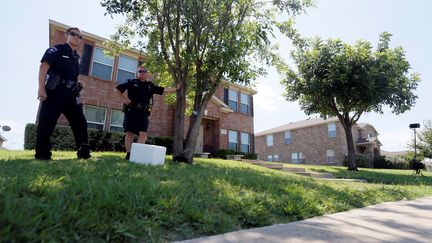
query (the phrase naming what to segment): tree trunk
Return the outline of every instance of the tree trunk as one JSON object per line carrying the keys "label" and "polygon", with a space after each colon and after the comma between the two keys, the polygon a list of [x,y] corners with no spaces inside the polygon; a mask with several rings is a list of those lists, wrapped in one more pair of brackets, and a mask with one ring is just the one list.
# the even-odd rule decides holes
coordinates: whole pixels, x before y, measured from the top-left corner
{"label": "tree trunk", "polygon": [[345,124],[344,127],[343,125],[345,131],[347,144],[348,150],[348,170],[353,171],[358,171],[356,164],[356,159],[354,143],[352,133],[352,125]]}
{"label": "tree trunk", "polygon": [[184,155],[184,123],[186,104],[186,88],[184,84],[180,84],[176,91],[176,96],[177,94],[176,101],[177,99],[174,118],[174,131],[173,152],[173,160],[181,162],[187,162]]}
{"label": "tree trunk", "polygon": [[192,114],[190,121],[190,125],[186,139],[185,143],[184,154],[187,161],[187,162],[192,163],[196,145],[197,139],[199,134],[200,128],[202,121],[203,115],[208,103],[208,99],[207,98],[201,103],[202,96],[199,96],[197,100],[195,100],[195,108],[196,114]]}
{"label": "tree trunk", "polygon": [[[356,159],[354,143],[352,133],[352,127],[354,123],[358,120],[359,116],[355,119],[350,119],[349,112],[346,111],[341,114],[340,115],[338,111],[337,113],[337,117],[344,129],[346,137],[348,152],[348,156],[347,161],[348,159],[348,170],[351,171],[358,171],[356,163]],[[337,111],[336,106],[335,109]]]}
{"label": "tree trunk", "polygon": [[184,155],[188,163],[192,163],[193,161],[193,156],[195,152],[195,148],[200,129],[200,126],[202,121],[202,112],[198,112],[201,113],[201,114],[196,114],[199,116],[197,116],[193,114],[190,120],[190,125],[186,139],[185,144],[184,151]]}

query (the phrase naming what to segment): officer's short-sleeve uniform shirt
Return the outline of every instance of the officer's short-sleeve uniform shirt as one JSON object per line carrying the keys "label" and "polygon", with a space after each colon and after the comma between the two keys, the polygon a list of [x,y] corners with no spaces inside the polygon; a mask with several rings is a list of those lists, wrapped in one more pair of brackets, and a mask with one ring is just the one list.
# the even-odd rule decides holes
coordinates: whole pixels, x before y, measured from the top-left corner
{"label": "officer's short-sleeve uniform shirt", "polygon": [[128,90],[128,97],[131,101],[132,102],[139,103],[145,106],[149,105],[150,101],[150,100],[154,94],[157,94],[162,95],[165,88],[154,85],[152,82],[143,82],[138,79],[128,79],[127,81],[117,86],[116,88],[122,93]]}
{"label": "officer's short-sleeve uniform shirt", "polygon": [[47,62],[50,66],[49,74],[53,74],[60,75],[60,78],[64,80],[72,80],[77,81],[79,73],[79,55],[74,51],[72,49],[67,43],[63,44],[57,45],[46,50],[46,51],[41,60],[41,62]]}

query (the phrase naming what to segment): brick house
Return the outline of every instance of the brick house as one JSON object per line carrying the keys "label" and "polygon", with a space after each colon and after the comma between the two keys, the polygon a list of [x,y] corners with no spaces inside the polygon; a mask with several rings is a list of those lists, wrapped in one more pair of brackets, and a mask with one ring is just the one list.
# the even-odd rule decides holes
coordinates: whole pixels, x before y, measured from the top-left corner
{"label": "brick house", "polygon": [[[84,113],[87,119],[89,128],[112,131],[122,131],[123,115],[121,111],[122,101],[112,92],[115,87],[129,78],[134,78],[137,67],[143,59],[143,54],[136,50],[129,50],[116,57],[104,56],[104,38],[82,31],[83,37],[83,45],[79,48],[78,52],[81,57],[81,66],[79,80],[85,81],[85,87],[81,93],[80,100],[83,104]],[[254,152],[253,133],[253,96],[256,91],[246,87],[234,84],[224,83],[217,90],[207,106],[201,126],[196,149],[196,153],[208,152],[213,153],[220,149],[230,148],[247,152]],[[148,134],[152,136],[173,136],[174,106],[164,103],[165,92],[162,96],[154,95],[154,104],[150,118]],[[49,46],[64,43],[64,33],[69,26],[50,20],[49,25]],[[58,121],[57,125],[68,125],[67,121],[62,115]],[[186,117],[185,124],[186,128],[190,125]]]}
{"label": "brick house", "polygon": [[[255,145],[256,152],[261,159],[269,161],[279,161],[287,163],[294,163],[324,165],[342,165],[343,160],[348,151],[345,132],[341,124],[337,118],[324,119],[318,118],[313,118],[305,120],[290,123],[264,131],[255,134]],[[372,125],[365,123],[358,123],[353,126],[352,130],[356,153],[366,155],[371,162],[375,156],[379,156],[381,144],[378,139],[378,133]]]}

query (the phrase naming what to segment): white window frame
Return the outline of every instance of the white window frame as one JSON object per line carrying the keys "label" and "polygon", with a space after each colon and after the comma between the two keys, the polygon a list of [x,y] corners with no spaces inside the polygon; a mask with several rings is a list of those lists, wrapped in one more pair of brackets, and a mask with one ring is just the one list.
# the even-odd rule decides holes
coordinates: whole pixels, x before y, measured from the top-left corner
{"label": "white window frame", "polygon": [[84,105],[84,115],[87,109],[87,107],[92,107],[98,109],[104,110],[104,118],[102,123],[100,122],[90,121],[86,116],[87,123],[89,124],[93,124],[102,125],[102,130],[105,130],[106,119],[107,113],[107,109],[103,107],[101,107],[90,105]]}
{"label": "white window frame", "polygon": [[304,156],[302,152],[295,152],[291,154],[291,159],[293,164],[300,164],[304,163]]}
{"label": "white window frame", "polygon": [[278,154],[274,154],[273,157],[273,161],[277,161],[275,162],[279,161],[279,155]]}
{"label": "white window frame", "polygon": [[116,112],[121,112],[119,113],[123,114],[123,122],[124,120],[124,113],[122,111],[113,109],[111,111],[110,118],[110,131],[114,131],[111,128],[114,127],[123,129],[123,124],[117,125],[112,123],[113,113]]}
{"label": "white window frame", "polygon": [[284,132],[284,143],[286,144],[290,144],[292,143],[292,139],[290,130],[288,130]]}
{"label": "white window frame", "polygon": [[327,163],[332,163],[336,162],[335,153],[336,152],[332,149],[327,149],[329,150],[326,150]]}
{"label": "white window frame", "polygon": [[291,153],[291,160],[293,164],[298,164],[299,162],[298,153]]}
{"label": "white window frame", "polygon": [[270,134],[266,135],[266,143],[267,147],[273,146],[274,142],[273,144],[273,134]]}
{"label": "white window frame", "polygon": [[273,161],[273,155],[268,155],[267,157],[267,161]]}
{"label": "white window frame", "polygon": [[[248,114],[247,115],[250,113],[249,109],[250,111],[249,99],[250,99],[248,94],[241,92],[240,93],[240,112],[244,114]],[[242,111],[242,105],[244,105],[248,108],[246,108],[246,113]]]}
{"label": "white window frame", "polygon": [[328,123],[328,138],[335,138],[337,136],[337,132],[336,123],[332,122],[334,123]]}
{"label": "white window frame", "polygon": [[[108,80],[112,80],[113,73],[115,60],[113,57],[106,56],[104,53],[104,49],[100,47],[95,47],[94,50],[93,59],[92,59],[90,75],[97,78],[102,79],[102,78],[97,76],[93,76],[93,69],[94,63],[95,63],[106,66],[111,67],[110,79]],[[95,60],[96,52],[97,50],[101,50],[103,55],[106,57],[110,59],[112,59],[112,64],[110,65],[106,63],[105,63]]]}
{"label": "white window frame", "polygon": [[[236,90],[230,89],[228,89],[228,105],[232,110],[232,107],[230,105],[230,101],[235,102],[236,105],[234,111],[237,112],[238,110],[238,93],[240,93]],[[235,99],[234,101],[234,97],[232,97],[234,94],[235,92]]]}
{"label": "white window frame", "polygon": [[[136,70],[138,66],[138,60],[132,57],[125,55],[120,55],[118,59],[117,73],[116,80],[117,83],[127,81],[125,80],[118,80],[119,70],[131,73],[135,76],[136,74]],[[135,65],[134,70],[128,70],[120,67],[121,57],[128,59],[133,60],[135,61]]]}
{"label": "white window frame", "polygon": [[[230,147],[230,143],[235,143],[236,145],[236,149],[234,150],[238,151],[239,147],[238,138],[238,131],[230,130],[228,130],[228,149],[233,149],[231,148]],[[231,137],[230,134],[234,134],[235,132],[236,141],[234,142],[231,141]]]}
{"label": "white window frame", "polygon": [[[240,132],[240,136],[241,140],[240,149],[241,152],[249,153],[250,151],[250,134],[248,133]],[[242,147],[243,145],[247,145],[247,151],[242,151]],[[247,135],[247,143],[244,142],[245,139],[243,139],[245,134],[246,137]]]}

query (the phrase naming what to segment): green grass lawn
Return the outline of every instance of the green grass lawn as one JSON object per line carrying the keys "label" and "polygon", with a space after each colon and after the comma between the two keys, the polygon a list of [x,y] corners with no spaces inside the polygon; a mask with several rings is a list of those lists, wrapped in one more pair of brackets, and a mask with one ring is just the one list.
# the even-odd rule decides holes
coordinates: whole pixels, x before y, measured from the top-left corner
{"label": "green grass lawn", "polygon": [[371,183],[339,182],[318,180],[238,162],[214,159],[196,159],[193,165],[172,163],[169,156],[164,166],[149,166],[130,163],[123,159],[125,153],[93,153],[91,160],[77,160],[74,152],[54,152],[53,161],[34,161],[32,151],[4,151],[0,152],[0,242],[21,241],[127,241],[162,242],[187,239],[279,223],[284,223],[365,206],[382,202],[409,199],[432,195],[432,178],[430,172],[421,177],[411,175],[412,171],[362,169],[358,172],[348,172],[344,167],[330,167],[308,166],[308,170],[332,172],[338,177],[367,179]]}

